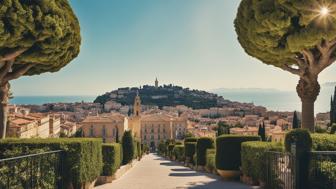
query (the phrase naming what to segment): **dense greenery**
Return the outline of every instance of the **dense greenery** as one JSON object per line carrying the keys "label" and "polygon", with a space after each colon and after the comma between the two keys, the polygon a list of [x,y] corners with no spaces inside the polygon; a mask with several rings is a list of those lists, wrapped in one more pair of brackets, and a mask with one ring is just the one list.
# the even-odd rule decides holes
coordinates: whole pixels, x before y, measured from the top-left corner
{"label": "dense greenery", "polygon": [[167,147],[165,142],[161,140],[158,146],[158,154],[161,155],[166,155],[167,151]]}
{"label": "dense greenery", "polygon": [[241,165],[241,143],[249,141],[260,141],[260,137],[258,136],[251,136],[229,135],[222,135],[219,137],[217,137],[216,142],[216,167],[217,169],[226,170],[238,170]]}
{"label": "dense greenery", "polygon": [[192,163],[192,164],[196,163],[194,161],[194,156],[196,152],[196,147],[197,143],[195,142],[187,142],[183,145],[185,145],[185,157],[188,163]]}
{"label": "dense greenery", "polygon": [[209,172],[213,172],[216,168],[215,162],[216,150],[214,149],[207,149],[206,154],[206,168]]}
{"label": "dense greenery", "polygon": [[184,139],[184,143],[191,142],[197,142],[198,138],[194,137],[189,137]]}
{"label": "dense greenery", "polygon": [[296,75],[300,78],[299,82],[296,88],[299,96],[302,102],[302,127],[314,132],[314,104],[320,91],[320,86],[318,81],[318,77],[321,72],[334,63],[336,59],[335,47],[336,43],[336,28],[335,24],[336,18],[331,14],[322,15],[320,12],[321,7],[335,2],[332,0],[323,1],[309,0],[262,0],[256,1],[246,0],[242,0],[240,4],[235,22],[235,26],[239,41],[241,45],[245,50],[247,54],[260,60],[267,65],[272,65]]}
{"label": "dense greenery", "polygon": [[0,107],[0,137],[4,138],[6,133],[7,105],[9,94],[9,81],[16,79],[24,75],[34,75],[49,72],[56,72],[73,60],[79,53],[81,40],[79,23],[68,1],[69,0],[55,0],[33,1],[11,0],[1,0],[0,19],[0,63],[2,66],[0,72],[0,101],[3,102]]}
{"label": "dense greenery", "polygon": [[328,134],[311,134],[312,142],[312,149],[315,151],[336,151],[336,135]]}
{"label": "dense greenery", "polygon": [[293,116],[292,129],[296,129],[300,128],[299,121],[297,114],[297,113],[295,110]]}
{"label": "dense greenery", "polygon": [[296,144],[296,148],[299,153],[304,152],[308,152],[311,150],[312,146],[312,139],[308,130],[304,129],[294,129],[287,133],[285,137],[285,147],[286,151],[291,152],[291,146],[292,144]]}
{"label": "dense greenery", "polygon": [[134,101],[137,92],[138,90],[141,97],[142,104],[147,105],[155,105],[161,107],[165,106],[169,106],[184,105],[196,109],[207,109],[213,107],[217,107],[221,105],[217,102],[220,100],[224,100],[223,98],[218,96],[214,94],[203,91],[195,90],[191,90],[188,88],[184,88],[177,86],[167,85],[157,88],[150,86],[143,86],[143,88],[122,88],[111,92],[116,94],[118,90],[128,91],[122,95],[115,98],[111,98],[111,93],[107,93],[97,97],[94,102],[103,104],[109,100],[113,100],[124,105],[133,105]]}
{"label": "dense greenery", "polygon": [[336,88],[335,86],[334,94],[331,98],[330,107],[330,125],[334,125],[332,124],[336,123]]}
{"label": "dense greenery", "polygon": [[197,166],[205,166],[206,164],[206,153],[207,149],[215,148],[214,147],[214,142],[212,138],[208,137],[202,137],[197,140],[196,150],[197,158],[197,163],[196,161]]}
{"label": "dense greenery", "polygon": [[220,121],[221,122],[218,122],[216,130],[216,136],[219,136],[223,134],[230,134],[230,126],[228,125],[224,122]]}
{"label": "dense greenery", "polygon": [[103,162],[103,166],[102,175],[105,176],[112,176],[119,168],[121,164],[122,161],[121,152],[122,154],[121,145],[117,143],[104,143],[102,146]]}
{"label": "dense greenery", "polygon": [[176,160],[179,161],[184,161],[185,159],[184,153],[185,149],[184,150],[184,145],[175,145],[173,149],[173,155],[174,155]]}
{"label": "dense greenery", "polygon": [[168,155],[171,159],[172,158],[174,154],[173,155],[173,150],[175,146],[175,144],[169,144],[168,147]]}
{"label": "dense greenery", "polygon": [[267,168],[266,170],[267,165],[265,160],[267,159],[266,152],[269,151],[283,151],[284,149],[283,145],[281,143],[265,142],[255,141],[251,141],[253,142],[246,142],[242,143],[241,148],[241,163],[242,172],[246,175],[252,177],[255,181],[259,181],[260,180],[265,182],[267,180],[265,180],[267,176]]}
{"label": "dense greenery", "polygon": [[136,148],[134,144],[134,140],[131,131],[125,131],[123,136],[122,139],[123,158],[122,163],[123,165],[127,164],[131,162],[135,156],[134,154],[136,154]]}
{"label": "dense greenery", "polygon": [[93,181],[101,174],[102,164],[102,141],[98,139],[74,138],[65,138],[63,139],[10,139],[0,140],[0,159],[11,157],[15,157],[21,155],[27,155],[37,150],[43,151],[60,150],[64,150],[65,158],[63,162],[64,166],[64,189],[71,184],[73,185],[75,189],[79,189],[84,183]]}
{"label": "dense greenery", "polygon": [[259,135],[262,141],[266,141],[266,128],[264,123],[263,123],[259,125],[258,132],[258,137]]}

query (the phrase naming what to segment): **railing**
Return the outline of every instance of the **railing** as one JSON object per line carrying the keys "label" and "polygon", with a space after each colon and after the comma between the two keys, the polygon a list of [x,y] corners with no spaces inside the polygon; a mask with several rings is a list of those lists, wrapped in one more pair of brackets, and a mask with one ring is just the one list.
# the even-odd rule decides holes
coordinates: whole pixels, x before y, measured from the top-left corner
{"label": "railing", "polygon": [[56,151],[52,151],[34,154],[21,156],[12,158],[0,159],[0,189],[49,189],[62,188],[62,184],[63,158],[63,151],[59,150]]}
{"label": "railing", "polygon": [[267,157],[266,161],[267,165],[267,169],[266,188],[269,189],[295,189],[295,170],[296,172],[295,156],[289,153],[281,152],[269,151],[271,152],[267,152]]}
{"label": "railing", "polygon": [[309,177],[309,180],[311,188],[326,189],[336,189],[336,152],[334,151],[315,151],[310,153]]}

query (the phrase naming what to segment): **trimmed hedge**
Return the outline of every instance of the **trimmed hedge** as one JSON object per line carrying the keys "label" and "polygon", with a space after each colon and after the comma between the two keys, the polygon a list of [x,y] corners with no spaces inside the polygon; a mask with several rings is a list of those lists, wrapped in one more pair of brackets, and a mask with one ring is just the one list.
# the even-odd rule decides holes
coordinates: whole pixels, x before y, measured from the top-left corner
{"label": "trimmed hedge", "polygon": [[167,151],[167,147],[165,142],[161,141],[160,142],[158,146],[158,154],[161,155],[165,155]]}
{"label": "trimmed hedge", "polygon": [[197,142],[198,138],[194,137],[189,137],[184,139],[184,143],[191,142]]}
{"label": "trimmed hedge", "polygon": [[312,139],[308,130],[304,129],[294,129],[287,133],[285,137],[285,147],[286,151],[291,152],[291,145],[292,143],[296,143],[296,147],[299,152],[308,152],[311,150],[312,146]]}
{"label": "trimmed hedge", "polygon": [[195,142],[188,142],[186,143],[185,144],[185,158],[189,160],[189,164],[190,163],[194,164],[194,159],[193,157],[196,152],[196,147],[197,143]]}
{"label": "trimmed hedge", "polygon": [[336,151],[336,135],[330,134],[311,134],[312,140],[312,149],[316,151]]}
{"label": "trimmed hedge", "polygon": [[131,131],[125,131],[123,136],[122,139],[123,158],[122,164],[125,165],[129,163],[133,160],[135,152],[135,147],[133,137]]}
{"label": "trimmed hedge", "polygon": [[260,137],[258,136],[250,136],[230,135],[222,135],[216,138],[216,168],[222,170],[234,170],[238,171],[240,166],[241,166],[241,143],[249,141],[260,141]]}
{"label": "trimmed hedge", "polygon": [[199,166],[205,166],[206,164],[206,150],[209,149],[214,148],[214,142],[212,138],[208,137],[202,137],[197,140],[196,150],[197,158],[197,163],[195,163]]}
{"label": "trimmed hedge", "polygon": [[184,161],[185,158],[184,153],[184,149],[185,151],[184,146],[185,145],[175,145],[173,149],[173,153],[177,161]]}
{"label": "trimmed hedge", "polygon": [[256,181],[260,180],[265,182],[265,180],[267,176],[266,167],[267,167],[266,162],[266,152],[269,151],[283,151],[284,149],[283,144],[281,143],[269,142],[251,141],[253,142],[243,142],[241,146],[241,164],[242,172],[246,175],[252,177],[253,180]]}
{"label": "trimmed hedge", "polygon": [[168,147],[168,155],[171,159],[173,155],[173,150],[175,146],[175,144],[169,144]]}
{"label": "trimmed hedge", "polygon": [[103,163],[102,177],[103,176],[112,176],[120,167],[122,159],[121,156],[122,151],[121,150],[121,145],[117,143],[106,143],[102,145]]}
{"label": "trimmed hedge", "polygon": [[89,182],[93,182],[101,173],[103,163],[102,162],[102,139],[76,138],[62,138],[56,139],[8,139],[0,140],[0,159],[22,155],[26,155],[30,154],[34,151],[39,150],[43,151],[60,150],[64,150],[64,162],[63,160],[64,168],[64,186],[61,188],[66,188],[72,184],[74,189],[79,189],[84,183]]}
{"label": "trimmed hedge", "polygon": [[214,149],[207,149],[206,152],[206,167],[208,170],[208,171],[212,172],[216,169],[215,162],[216,150]]}

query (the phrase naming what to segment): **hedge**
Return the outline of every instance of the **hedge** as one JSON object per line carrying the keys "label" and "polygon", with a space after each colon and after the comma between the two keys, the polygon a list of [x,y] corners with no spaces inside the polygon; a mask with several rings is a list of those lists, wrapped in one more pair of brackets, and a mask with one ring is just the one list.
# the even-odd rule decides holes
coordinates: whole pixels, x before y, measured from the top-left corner
{"label": "hedge", "polygon": [[102,145],[103,163],[102,177],[103,176],[112,176],[120,167],[122,159],[121,158],[121,153],[122,153],[121,149],[121,145],[117,143],[106,143]]}
{"label": "hedge", "polygon": [[134,143],[133,137],[131,131],[125,131],[123,136],[122,139],[123,158],[122,164],[124,165],[129,163],[130,162],[131,162],[134,157],[135,148]]}
{"label": "hedge", "polygon": [[184,143],[191,142],[197,142],[198,139],[195,137],[189,137],[184,139]]}
{"label": "hedge", "polygon": [[133,151],[133,159],[137,159],[139,156],[138,152],[138,148],[137,141],[134,140],[133,145],[134,146]]}
{"label": "hedge", "polygon": [[250,136],[230,135],[222,135],[216,138],[216,168],[222,170],[239,170],[239,169],[241,165],[241,143],[249,141],[260,141],[260,137],[258,136]]}
{"label": "hedge", "polygon": [[185,145],[175,145],[173,149],[173,154],[175,157],[177,161],[184,161],[185,158],[184,153],[184,149],[185,151],[184,146]]}
{"label": "hedge", "polygon": [[291,146],[294,142],[296,145],[296,147],[299,152],[307,152],[311,151],[312,145],[312,139],[308,130],[304,129],[294,129],[287,133],[285,137],[285,147],[286,151],[291,152]]}
{"label": "hedge", "polygon": [[197,143],[195,142],[189,142],[185,143],[185,158],[189,160],[189,163],[194,163],[194,159],[193,157],[196,151],[196,147]]}
{"label": "hedge", "polygon": [[64,175],[63,188],[66,188],[72,184],[74,189],[79,189],[84,183],[89,182],[93,182],[101,173],[103,163],[102,162],[102,139],[76,138],[62,138],[52,139],[8,139],[0,140],[0,159],[22,155],[28,155],[37,150],[43,151],[60,150],[64,150],[64,161],[63,159]]}
{"label": "hedge", "polygon": [[160,142],[158,146],[158,154],[161,155],[165,155],[167,151],[167,147],[165,142],[161,141]]}
{"label": "hedge", "polygon": [[168,147],[168,155],[171,159],[173,155],[173,150],[175,145],[173,144],[169,144]]}
{"label": "hedge", "polygon": [[208,137],[202,137],[197,140],[196,150],[197,158],[197,163],[195,163],[199,166],[205,166],[206,164],[206,150],[209,149],[214,148],[214,142],[212,138]]}
{"label": "hedge", "polygon": [[330,134],[311,134],[312,140],[312,149],[316,151],[336,151],[336,135]]}
{"label": "hedge", "polygon": [[267,159],[266,152],[269,151],[283,151],[284,149],[283,144],[281,143],[269,142],[251,141],[253,142],[243,142],[241,146],[241,164],[242,172],[246,175],[252,177],[253,181],[258,181],[260,180],[265,182],[267,175],[266,169],[267,165],[265,160]]}
{"label": "hedge", "polygon": [[214,149],[207,149],[206,152],[206,168],[211,172],[212,172],[216,169],[215,162],[215,158],[216,150]]}
{"label": "hedge", "polygon": [[137,146],[137,153],[139,158],[142,158],[143,152],[142,153],[141,143],[138,141],[136,142]]}

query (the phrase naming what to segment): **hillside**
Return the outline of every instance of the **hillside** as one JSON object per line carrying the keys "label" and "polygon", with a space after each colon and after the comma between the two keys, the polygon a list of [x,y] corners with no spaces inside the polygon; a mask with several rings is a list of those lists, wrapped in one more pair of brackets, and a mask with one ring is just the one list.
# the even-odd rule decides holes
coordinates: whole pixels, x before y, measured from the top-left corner
{"label": "hillside", "polygon": [[230,101],[224,99],[216,94],[210,93],[205,91],[197,90],[192,90],[188,88],[184,88],[179,86],[167,85],[161,86],[157,88],[150,86],[146,85],[141,88],[134,87],[132,88],[127,87],[118,89],[104,94],[97,97],[94,102],[103,104],[111,100],[115,101],[124,105],[133,105],[135,96],[138,90],[143,105],[155,105],[160,107],[167,106],[185,105],[194,109],[207,109],[213,107],[220,107],[226,104],[230,103]]}

